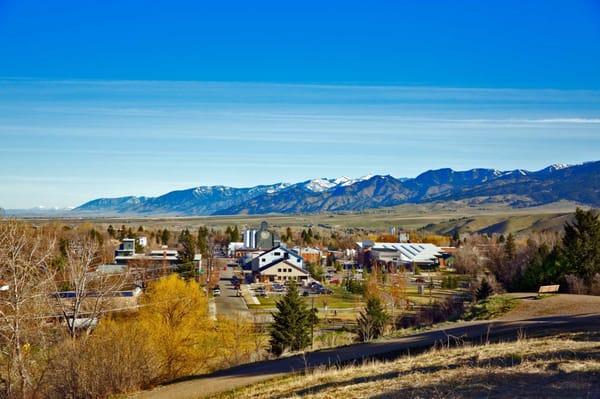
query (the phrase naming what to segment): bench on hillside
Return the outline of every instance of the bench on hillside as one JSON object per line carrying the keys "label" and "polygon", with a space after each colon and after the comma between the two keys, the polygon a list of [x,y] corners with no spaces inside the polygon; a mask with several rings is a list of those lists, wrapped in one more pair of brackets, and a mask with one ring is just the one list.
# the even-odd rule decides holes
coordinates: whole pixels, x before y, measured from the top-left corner
{"label": "bench on hillside", "polygon": [[561,285],[547,285],[545,286],[540,286],[539,290],[538,291],[538,295],[545,294],[558,293],[560,286]]}

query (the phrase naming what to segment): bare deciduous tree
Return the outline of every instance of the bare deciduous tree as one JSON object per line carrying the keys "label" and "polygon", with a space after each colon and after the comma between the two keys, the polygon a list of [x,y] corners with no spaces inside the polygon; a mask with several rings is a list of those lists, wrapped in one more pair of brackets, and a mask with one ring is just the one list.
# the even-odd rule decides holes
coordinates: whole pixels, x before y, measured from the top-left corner
{"label": "bare deciduous tree", "polygon": [[10,220],[0,222],[0,277],[3,281],[3,289],[0,293],[0,345],[3,367],[3,390],[6,397],[26,397],[30,395],[39,380],[40,367],[34,368],[36,361],[33,352],[46,344],[44,333],[47,324],[48,306],[48,264],[51,258],[54,241],[47,239],[25,224]]}
{"label": "bare deciduous tree", "polygon": [[[56,305],[66,321],[66,326],[70,336],[75,337],[79,331],[88,332],[94,325],[101,313],[105,312],[114,301],[116,293],[123,288],[127,280],[127,273],[118,273],[112,274],[99,272],[97,268],[99,261],[100,246],[95,240],[86,237],[75,239],[68,243],[66,250],[66,263],[62,273],[62,279],[53,279],[55,290]],[[69,291],[61,292],[62,283],[67,283]]]}

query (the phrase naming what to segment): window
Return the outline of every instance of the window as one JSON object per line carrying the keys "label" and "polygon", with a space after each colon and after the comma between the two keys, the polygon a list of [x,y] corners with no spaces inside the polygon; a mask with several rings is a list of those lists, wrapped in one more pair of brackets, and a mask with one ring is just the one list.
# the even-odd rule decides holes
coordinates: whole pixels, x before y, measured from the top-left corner
{"label": "window", "polygon": [[291,268],[287,270],[289,271],[287,272],[290,272],[291,274],[292,270]]}
{"label": "window", "polygon": [[274,256],[279,256],[282,254],[279,252],[274,252]]}
{"label": "window", "polygon": [[261,258],[261,261],[264,262],[266,261],[266,258]]}
{"label": "window", "polygon": [[278,268],[278,273],[281,273],[281,268]]}

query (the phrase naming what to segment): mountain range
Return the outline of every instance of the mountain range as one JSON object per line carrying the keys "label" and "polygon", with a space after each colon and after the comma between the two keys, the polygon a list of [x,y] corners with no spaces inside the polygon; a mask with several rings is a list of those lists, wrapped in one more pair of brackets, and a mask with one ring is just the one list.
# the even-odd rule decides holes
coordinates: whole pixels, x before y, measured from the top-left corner
{"label": "mountain range", "polygon": [[241,188],[222,186],[204,186],[170,192],[157,197],[130,196],[117,198],[101,198],[90,201],[74,209],[74,213],[152,215],[224,215],[281,213],[286,214],[355,211],[406,204],[416,204],[460,200],[472,200],[478,202],[501,202],[517,208],[541,205],[563,200],[571,201],[592,206],[600,206],[600,160],[576,165],[554,164],[538,171],[529,171],[521,169],[506,171],[480,168],[457,172],[448,168],[427,171],[414,178],[396,178],[389,175],[371,175],[356,179],[344,177],[334,179],[320,178],[293,184],[287,183]]}

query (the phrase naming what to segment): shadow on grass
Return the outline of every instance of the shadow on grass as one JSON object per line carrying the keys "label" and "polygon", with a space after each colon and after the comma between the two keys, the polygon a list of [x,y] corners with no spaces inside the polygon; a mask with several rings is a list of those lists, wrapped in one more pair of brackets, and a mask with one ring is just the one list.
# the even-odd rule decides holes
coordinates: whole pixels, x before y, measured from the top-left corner
{"label": "shadow on grass", "polygon": [[515,372],[503,373],[483,372],[473,375],[447,379],[441,384],[421,385],[404,389],[393,390],[382,394],[371,396],[372,399],[433,398],[467,398],[512,399],[516,398],[525,399],[531,399],[600,398],[600,384],[598,384],[599,373],[590,371],[562,373],[537,373]]}
{"label": "shadow on grass", "polygon": [[[600,361],[600,348],[591,352],[587,349],[577,350],[566,350],[535,354],[524,355],[508,354],[479,360],[477,356],[464,357],[453,363],[424,367],[415,367],[405,371],[390,371],[379,374],[350,378],[343,380],[329,382],[271,397],[277,399],[292,396],[314,395],[331,388],[382,381],[389,381],[404,377],[408,377],[412,374],[429,374],[444,370],[453,370],[467,368],[507,369],[518,366],[524,362],[546,362],[545,368],[550,371],[557,371],[561,362],[572,360],[591,360]],[[405,397],[409,398],[422,397],[441,397],[452,397],[457,394],[451,390],[446,392],[438,392],[439,387],[431,387],[431,389],[425,388],[424,392],[432,391],[430,396],[424,396],[420,389],[408,388],[389,394],[382,395],[381,398]],[[488,391],[475,390],[471,397],[480,397],[485,393],[487,398]],[[481,386],[486,381],[481,381],[477,384],[473,381],[465,385]],[[537,375],[520,374],[536,381]],[[589,372],[590,376],[595,375],[599,379],[600,373]],[[457,381],[456,385],[463,385],[463,382]],[[522,396],[500,396],[514,398]],[[508,381],[504,380],[504,385]],[[512,378],[510,384],[513,384]]]}

